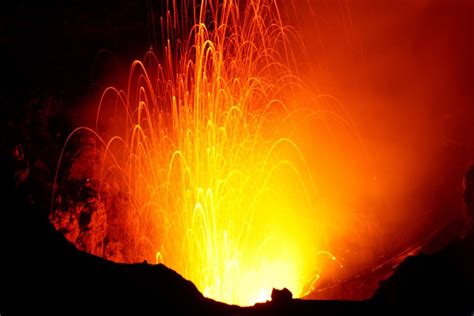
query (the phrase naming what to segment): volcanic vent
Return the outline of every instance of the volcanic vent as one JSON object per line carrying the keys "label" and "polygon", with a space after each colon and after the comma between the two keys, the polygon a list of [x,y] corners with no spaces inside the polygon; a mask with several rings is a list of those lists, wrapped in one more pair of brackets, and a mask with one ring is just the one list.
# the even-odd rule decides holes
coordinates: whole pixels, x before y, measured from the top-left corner
{"label": "volcanic vent", "polygon": [[[226,302],[246,305],[266,300],[274,287],[288,287],[297,297],[309,293],[318,279],[322,263],[334,260],[323,240],[325,233],[322,209],[318,204],[317,191],[303,153],[292,136],[300,118],[309,112],[294,101],[305,89],[293,69],[291,30],[283,24],[276,4],[272,1],[250,1],[245,5],[228,1],[219,2],[204,0],[190,8],[172,3],[161,22],[162,50],[150,50],[142,60],[133,61],[125,88],[109,87],[102,93],[93,125],[76,128],[70,135],[63,149],[58,168],[50,218],[56,228],[81,249],[114,261],[164,263],[194,282],[205,295]],[[308,216],[318,218],[316,227],[309,227]],[[80,147],[71,145],[77,139],[81,140]]]}

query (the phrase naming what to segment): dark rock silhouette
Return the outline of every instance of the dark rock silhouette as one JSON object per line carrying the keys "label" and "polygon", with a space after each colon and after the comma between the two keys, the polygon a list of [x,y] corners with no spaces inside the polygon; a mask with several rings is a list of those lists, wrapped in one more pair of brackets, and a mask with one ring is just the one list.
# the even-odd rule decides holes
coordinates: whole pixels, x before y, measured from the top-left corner
{"label": "dark rock silhouette", "polygon": [[285,304],[290,303],[293,297],[292,293],[286,288],[281,289],[283,290],[279,290],[274,288],[272,291],[271,296],[272,302],[275,304]]}
{"label": "dark rock silhouette", "polygon": [[408,258],[399,266],[391,277],[381,283],[373,298],[375,302],[404,309],[413,309],[429,311],[443,311],[458,315],[466,314],[474,310],[474,239],[472,235],[456,242],[439,252],[430,255],[422,254]]}
{"label": "dark rock silhouette", "polygon": [[51,226],[46,217],[35,216],[35,210],[19,207],[13,210],[18,216],[17,221],[12,222],[13,218],[9,218],[9,223],[20,223],[7,240],[3,248],[4,260],[2,264],[2,286],[5,290],[0,306],[1,313],[16,315],[26,314],[33,308],[37,313],[59,315],[102,313],[109,314],[126,310],[132,310],[134,315],[156,312],[178,315],[192,312],[196,314],[219,314],[233,311],[234,307],[212,301],[203,297],[193,284],[163,265],[137,264],[119,264],[79,251]]}
{"label": "dark rock silhouette", "polygon": [[464,198],[466,209],[466,218],[464,222],[465,229],[460,238],[439,251],[429,254],[422,253],[418,255],[409,257],[399,265],[392,276],[381,283],[373,298],[375,302],[402,309],[419,310],[448,314],[465,315],[474,312],[474,233],[472,229],[472,222],[474,218],[474,165],[466,172],[464,180]]}

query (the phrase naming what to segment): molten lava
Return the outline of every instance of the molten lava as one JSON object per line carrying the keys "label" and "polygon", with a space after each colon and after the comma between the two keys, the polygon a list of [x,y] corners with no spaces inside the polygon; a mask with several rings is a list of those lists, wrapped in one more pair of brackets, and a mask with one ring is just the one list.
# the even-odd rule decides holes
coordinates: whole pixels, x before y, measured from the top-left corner
{"label": "molten lava", "polygon": [[[250,1],[242,11],[238,2],[202,0],[193,10],[193,19],[182,19],[190,10],[173,5],[161,25],[164,42],[162,52],[149,51],[143,61],[133,62],[125,91],[110,87],[104,91],[98,108],[95,126],[78,128],[70,136],[68,141],[86,132],[96,140],[80,151],[92,152],[93,162],[89,167],[98,186],[99,196],[113,196],[115,202],[106,203],[108,229],[124,250],[123,262],[146,261],[166,264],[195,283],[206,296],[225,302],[246,305],[268,299],[272,288],[288,287],[298,298],[313,288],[326,257],[325,228],[323,218],[315,228],[306,217],[318,218],[322,210],[312,178],[304,156],[291,136],[297,124],[294,119],[298,110],[294,97],[302,88],[301,82],[291,70],[292,57],[289,39],[292,30],[283,25],[274,1]],[[186,37],[179,37],[187,28],[191,30]]]}

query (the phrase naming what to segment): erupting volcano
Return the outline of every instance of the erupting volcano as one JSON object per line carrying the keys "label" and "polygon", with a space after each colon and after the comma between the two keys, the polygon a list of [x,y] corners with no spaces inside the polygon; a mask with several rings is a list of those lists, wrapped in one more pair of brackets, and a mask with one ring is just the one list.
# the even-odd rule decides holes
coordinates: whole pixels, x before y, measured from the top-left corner
{"label": "erupting volcano", "polygon": [[427,314],[466,315],[474,310],[474,180],[473,33],[472,0],[444,1],[176,0],[113,1],[58,3],[12,2],[0,21],[5,30],[0,37],[7,53],[5,71],[8,77],[0,92],[2,113],[1,178],[7,181],[2,202],[2,267],[1,283],[7,295],[0,303],[0,314],[25,314],[31,306],[44,314],[70,314],[71,307],[106,314],[120,313],[127,307],[139,314],[161,311],[172,314],[223,315],[337,314],[378,315],[388,312],[396,315],[411,311]]}
{"label": "erupting volcano", "polygon": [[[268,299],[272,289],[287,287],[298,297],[306,294],[314,288],[323,261],[335,260],[324,243],[325,232],[323,211],[318,203],[317,192],[304,156],[291,136],[298,124],[297,117],[305,109],[294,102],[297,94],[304,90],[301,80],[292,70],[291,31],[280,19],[277,5],[272,1],[251,1],[242,9],[238,2],[204,0],[189,7],[178,7],[174,1],[162,23],[163,51],[148,51],[143,60],[132,63],[126,89],[110,87],[104,91],[97,112],[95,126],[77,128],[67,139],[87,138],[89,143],[79,149],[68,172],[70,177],[80,167],[88,176],[89,185],[105,203],[107,222],[106,232],[89,232],[103,236],[89,238],[88,243],[101,243],[94,254],[119,261],[164,263],[195,283],[206,296],[229,303],[247,305]],[[53,196],[52,219],[58,229],[63,230],[62,219],[70,217]],[[103,237],[118,244],[120,256],[112,255]],[[320,218],[317,227],[307,227],[308,216]],[[61,165],[72,163],[61,157],[58,172],[65,169]]]}

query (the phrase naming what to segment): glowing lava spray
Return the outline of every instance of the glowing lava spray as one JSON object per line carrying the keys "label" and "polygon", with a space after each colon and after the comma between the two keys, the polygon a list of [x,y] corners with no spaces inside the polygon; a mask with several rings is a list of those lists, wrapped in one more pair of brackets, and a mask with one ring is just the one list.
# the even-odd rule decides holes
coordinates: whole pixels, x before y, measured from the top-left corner
{"label": "glowing lava spray", "polygon": [[[273,287],[287,287],[297,296],[303,295],[313,287],[318,275],[317,263],[318,249],[323,249],[324,223],[317,227],[308,227],[306,216],[316,217],[322,211],[318,208],[315,189],[303,155],[290,136],[295,123],[291,118],[295,107],[293,95],[301,86],[300,79],[291,71],[292,57],[289,38],[292,31],[282,23],[276,3],[270,0],[251,0],[244,6],[237,1],[201,0],[178,8],[174,0],[166,17],[161,20],[163,51],[149,51],[143,60],[132,62],[127,89],[108,88],[103,92],[97,113],[95,127],[80,127],[70,135],[69,140],[79,133],[89,133],[97,140],[93,148],[96,159],[91,168],[101,191],[121,195],[125,201],[116,213],[107,208],[108,230],[114,228],[122,246],[128,248],[127,262],[146,260],[167,265],[195,283],[204,295],[226,302],[246,305],[267,299]],[[188,36],[179,36],[189,29]]]}

